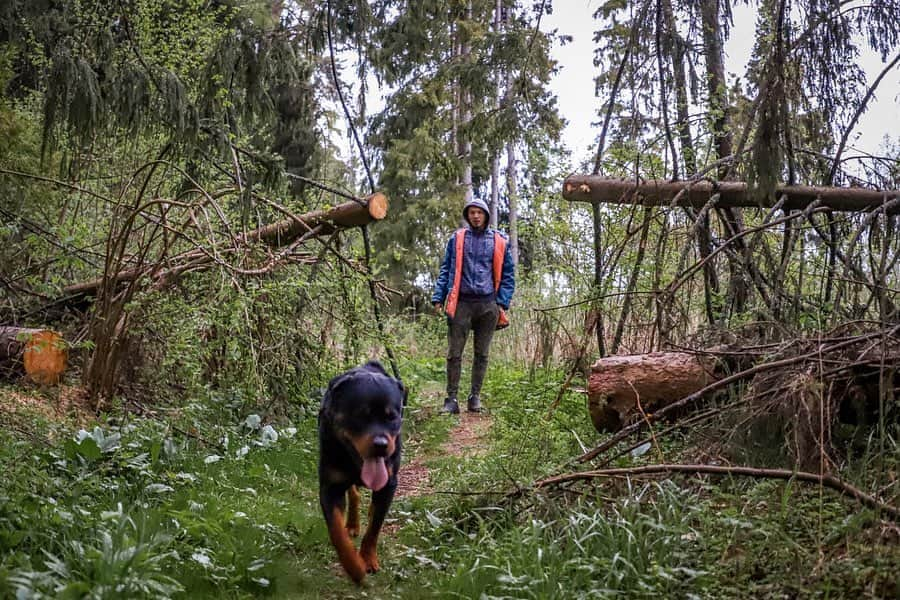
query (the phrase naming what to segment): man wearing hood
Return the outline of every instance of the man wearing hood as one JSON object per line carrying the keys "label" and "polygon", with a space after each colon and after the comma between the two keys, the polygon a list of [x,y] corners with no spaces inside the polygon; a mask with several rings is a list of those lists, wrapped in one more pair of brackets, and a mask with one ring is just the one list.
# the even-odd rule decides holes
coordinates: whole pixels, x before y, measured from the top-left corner
{"label": "man wearing hood", "polygon": [[432,298],[432,304],[447,315],[449,327],[447,365],[447,397],[441,410],[452,415],[460,412],[457,398],[461,369],[461,358],[470,330],[474,331],[474,354],[470,393],[467,400],[467,411],[481,413],[480,393],[487,367],[489,348],[495,330],[509,325],[506,315],[515,287],[513,260],[506,235],[488,226],[488,207],[481,199],[471,199],[464,207],[463,216],[468,226],[458,230],[448,242],[445,254]]}

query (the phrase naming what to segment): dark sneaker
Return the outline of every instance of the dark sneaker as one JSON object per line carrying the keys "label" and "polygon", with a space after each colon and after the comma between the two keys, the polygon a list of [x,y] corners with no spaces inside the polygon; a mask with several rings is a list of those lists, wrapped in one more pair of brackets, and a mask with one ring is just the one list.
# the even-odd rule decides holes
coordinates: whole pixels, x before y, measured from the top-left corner
{"label": "dark sneaker", "polygon": [[467,400],[467,412],[478,413],[482,412],[482,408],[479,396],[475,395],[470,395]]}
{"label": "dark sneaker", "polygon": [[456,398],[452,398],[448,397],[445,401],[443,406],[441,410],[442,413],[453,414],[459,414],[460,411],[458,402],[457,402]]}

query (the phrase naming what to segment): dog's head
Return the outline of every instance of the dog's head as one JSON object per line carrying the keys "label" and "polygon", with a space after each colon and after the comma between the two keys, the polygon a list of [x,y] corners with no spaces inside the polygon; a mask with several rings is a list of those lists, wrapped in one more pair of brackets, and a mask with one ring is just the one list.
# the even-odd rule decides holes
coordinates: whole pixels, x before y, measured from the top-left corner
{"label": "dog's head", "polygon": [[354,450],[360,461],[360,478],[365,486],[375,491],[384,487],[390,478],[386,461],[398,452],[403,409],[406,400],[407,390],[400,381],[388,375],[380,363],[373,361],[362,366],[352,369],[332,379],[323,399],[319,418],[327,420],[337,437]]}

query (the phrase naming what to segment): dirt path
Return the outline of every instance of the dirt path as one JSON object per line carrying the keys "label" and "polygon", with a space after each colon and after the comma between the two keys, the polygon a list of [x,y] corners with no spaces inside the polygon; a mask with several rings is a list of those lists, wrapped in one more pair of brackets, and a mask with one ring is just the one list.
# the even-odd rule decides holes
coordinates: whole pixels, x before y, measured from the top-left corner
{"label": "dirt path", "polygon": [[[484,451],[482,441],[486,436],[491,424],[491,417],[485,413],[469,413],[464,411],[457,417],[452,417],[445,415],[438,415],[433,418],[458,419],[458,424],[450,430],[450,437],[441,447],[437,455],[459,457],[476,455]],[[427,453],[417,455],[413,460],[402,466],[399,475],[399,484],[395,497],[416,497],[431,494],[434,490],[430,484],[430,473],[427,463],[433,456]]]}

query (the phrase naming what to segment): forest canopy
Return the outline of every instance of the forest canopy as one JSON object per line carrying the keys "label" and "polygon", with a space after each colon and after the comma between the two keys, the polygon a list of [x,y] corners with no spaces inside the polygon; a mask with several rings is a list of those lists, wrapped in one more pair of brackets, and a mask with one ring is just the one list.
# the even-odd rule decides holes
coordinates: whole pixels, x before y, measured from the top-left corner
{"label": "forest canopy", "polygon": [[[0,594],[90,593],[126,575],[96,566],[134,541],[146,579],[134,579],[134,597],[260,593],[290,565],[317,591],[327,566],[314,482],[315,414],[329,378],[374,357],[410,388],[409,454],[436,474],[403,504],[403,537],[391,550],[408,575],[377,585],[477,597],[559,597],[554,572],[575,591],[701,597],[818,591],[875,598],[896,593],[897,532],[900,405],[900,109],[885,123],[879,148],[856,145],[864,117],[900,72],[900,0],[591,1],[591,61],[576,89],[553,84],[570,66],[557,59],[574,34],[564,26],[572,6],[550,0],[6,0],[0,8],[0,466],[14,474],[0,491]],[[447,244],[473,196],[488,204],[490,225],[507,235],[517,280],[509,328],[495,335],[487,387],[487,424],[470,438],[485,446],[478,462],[441,449],[458,424],[435,419],[446,354],[446,323],[430,302]],[[562,96],[588,99],[592,149],[573,154]],[[753,41],[748,62],[736,73],[725,48],[736,35]],[[543,568],[540,556],[560,539],[580,539],[589,552],[560,543]],[[797,534],[796,556],[767,543]],[[255,508],[268,515],[267,528],[243,525]],[[52,403],[46,421],[17,410]],[[877,57],[877,69],[863,68],[861,55]],[[290,515],[291,493],[307,504]],[[24,362],[40,354],[40,376]],[[265,549],[263,563],[241,544]]]}

